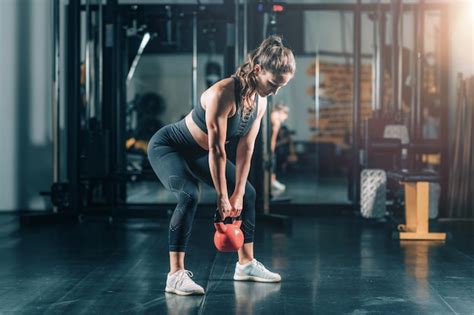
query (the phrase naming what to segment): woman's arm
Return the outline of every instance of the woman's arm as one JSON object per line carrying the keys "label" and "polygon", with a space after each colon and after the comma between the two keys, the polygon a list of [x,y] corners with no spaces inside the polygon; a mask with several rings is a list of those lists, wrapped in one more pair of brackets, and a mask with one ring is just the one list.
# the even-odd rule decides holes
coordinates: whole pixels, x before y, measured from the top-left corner
{"label": "woman's arm", "polygon": [[237,146],[236,161],[236,184],[233,196],[243,197],[250,167],[252,155],[254,150],[255,140],[258,134],[260,127],[262,118],[266,110],[267,104],[266,99],[262,98],[261,97],[259,105],[259,112],[256,120],[253,124],[248,133],[240,139]]}
{"label": "woman's arm", "polygon": [[232,101],[227,90],[231,91],[230,95],[233,97],[233,87],[217,87],[213,90],[206,92],[201,99],[206,106],[206,123],[208,131],[209,157],[209,165],[212,179],[218,198],[218,208],[222,217],[228,216],[231,209],[229,204],[227,186],[225,174],[227,156],[226,158],[225,145],[227,126],[227,119],[233,107]]}
{"label": "woman's arm", "polygon": [[271,137],[271,152],[274,153],[276,148],[278,135],[279,130],[281,126],[281,123],[279,119],[278,118],[278,114],[274,112],[272,112],[271,115],[272,132]]}

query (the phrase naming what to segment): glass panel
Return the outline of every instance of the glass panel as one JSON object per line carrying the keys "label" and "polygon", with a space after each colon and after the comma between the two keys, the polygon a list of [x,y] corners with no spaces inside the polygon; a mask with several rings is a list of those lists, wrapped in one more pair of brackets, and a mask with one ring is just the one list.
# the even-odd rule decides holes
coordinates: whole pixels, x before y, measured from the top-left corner
{"label": "glass panel", "polygon": [[275,104],[284,103],[290,108],[288,119],[280,130],[276,150],[276,180],[286,185],[286,189],[283,193],[277,185],[273,185],[273,199],[290,198],[292,203],[303,204],[341,204],[348,203],[348,175],[350,171],[350,164],[352,129],[352,90],[353,62],[352,58],[353,44],[353,13],[330,11],[313,11],[304,13],[304,52],[296,54],[297,64],[297,71],[294,78],[274,99]]}
{"label": "glass panel", "polygon": [[[404,11],[400,19],[401,26],[398,31],[398,43],[400,47],[397,53],[399,65],[395,70],[392,66],[394,54],[393,43],[393,18],[390,11],[381,9],[371,12],[365,12],[362,16],[362,51],[364,55],[362,68],[366,68],[367,79],[366,84],[372,87],[364,86],[364,69],[362,76],[362,125],[368,128],[360,132],[363,136],[362,142],[367,146],[366,140],[378,138],[399,138],[404,143],[408,143],[413,133],[409,132],[412,121],[412,115],[415,111],[413,94],[414,86],[414,43],[415,39],[414,24],[414,15],[412,11]],[[399,167],[399,161],[391,154],[374,150],[365,151],[363,165],[367,168],[393,169]],[[393,79],[398,76],[399,95],[394,93]],[[404,150],[403,158],[406,159],[406,151]],[[370,89],[372,95],[367,95]],[[386,127],[390,125],[398,125],[391,127]]]}
{"label": "glass panel", "polygon": [[[143,17],[130,20],[127,41],[129,56],[129,70],[137,56],[137,52],[143,41],[144,35],[147,31],[152,35],[141,56],[138,60],[134,71],[127,84],[126,97],[127,101],[126,122],[127,173],[129,179],[127,185],[127,203],[176,203],[175,196],[162,186],[149,164],[146,152],[148,141],[158,129],[164,126],[179,121],[191,111],[193,102],[192,97],[193,76],[192,71],[192,35],[193,31],[192,16],[185,15],[184,17],[175,19],[166,19],[161,15],[154,16],[149,13]],[[222,78],[223,68],[223,56],[222,51],[217,51],[215,34],[219,29],[225,31],[225,26],[200,20],[198,24],[197,88],[198,98],[208,85]],[[214,189],[203,184],[201,188],[200,203],[214,203],[216,199]],[[179,6],[171,7],[170,15],[179,14]],[[147,8],[142,11],[147,13]]]}
{"label": "glass panel", "polygon": [[100,21],[98,12],[87,10],[81,11],[81,59],[80,70],[81,76],[80,80],[81,88],[81,99],[83,106],[81,106],[81,130],[92,130],[94,131],[101,126],[102,115],[101,76],[102,72],[101,47],[101,37],[99,25]]}
{"label": "glass panel", "polygon": [[421,119],[422,129],[422,139],[439,139],[440,135],[441,109],[441,50],[440,46],[441,42],[440,31],[441,19],[441,15],[439,11],[426,11],[424,19],[424,44],[423,67],[422,100],[421,109],[422,115]]}
{"label": "glass panel", "polygon": [[402,76],[400,81],[401,83],[401,95],[404,123],[409,129],[411,138],[415,137],[414,119],[413,119],[416,110],[415,89],[416,88],[415,81],[415,72],[416,63],[415,44],[416,39],[415,28],[415,12],[411,10],[403,12],[402,27],[402,53],[401,62]]}
{"label": "glass panel", "polygon": [[[414,11],[404,11],[400,20],[401,25],[399,29],[398,42],[400,46],[398,53],[398,59],[399,67],[395,69],[398,79],[399,95],[394,95],[393,90],[393,78],[396,75],[393,73],[392,62],[393,45],[392,38],[393,18],[390,11],[385,11],[386,24],[385,29],[384,57],[383,100],[383,105],[374,103],[377,109],[383,109],[383,113],[379,113],[383,119],[385,124],[403,124],[409,131],[409,139],[414,138],[415,134],[412,117],[416,112],[414,95],[415,87],[415,71],[416,63],[414,51],[415,47],[415,22]],[[383,136],[383,132],[377,136]]]}

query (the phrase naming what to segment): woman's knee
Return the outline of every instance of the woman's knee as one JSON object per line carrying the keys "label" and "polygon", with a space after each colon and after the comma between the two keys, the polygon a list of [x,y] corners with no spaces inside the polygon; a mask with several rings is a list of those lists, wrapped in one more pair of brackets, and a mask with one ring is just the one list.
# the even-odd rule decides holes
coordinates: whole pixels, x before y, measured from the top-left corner
{"label": "woman's knee", "polygon": [[179,201],[186,206],[186,207],[195,211],[199,202],[199,190],[197,186],[193,187],[190,187],[183,190],[179,193],[180,197],[178,198],[182,199]]}
{"label": "woman's knee", "polygon": [[199,189],[198,184],[179,176],[170,176],[168,180],[170,189],[176,196],[178,200],[178,204],[186,207],[195,208],[199,201]]}
{"label": "woman's knee", "polygon": [[192,220],[196,211],[199,200],[199,189],[197,184],[190,181],[177,176],[170,176],[169,181],[169,185],[172,191],[175,195],[177,199],[177,205],[171,219],[171,227],[175,229],[183,224],[182,220],[186,221],[186,225],[192,224]]}

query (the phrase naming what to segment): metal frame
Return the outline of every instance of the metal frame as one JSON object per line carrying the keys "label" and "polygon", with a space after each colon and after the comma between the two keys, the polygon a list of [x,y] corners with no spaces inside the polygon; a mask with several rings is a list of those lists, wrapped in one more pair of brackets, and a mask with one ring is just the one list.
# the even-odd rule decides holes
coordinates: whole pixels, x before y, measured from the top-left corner
{"label": "metal frame", "polygon": [[[440,116],[445,118],[440,120],[441,124],[440,133],[440,144],[445,144],[441,149],[441,156],[443,157],[441,161],[441,191],[447,191],[449,174],[449,149],[448,145],[449,141],[449,123],[448,119],[449,115],[449,105],[448,107],[449,99],[448,92],[449,78],[449,67],[448,69],[449,56],[448,45],[441,45],[440,57],[441,57],[440,63],[441,69],[441,80],[440,89],[442,109]],[[440,20],[441,28],[441,40],[446,42],[449,32],[449,18],[447,10],[441,10],[441,22]],[[447,206],[448,202],[447,198],[447,194],[441,194],[440,205],[440,209],[445,209],[439,212],[442,215],[448,215]]]}
{"label": "metal frame", "polygon": [[[395,4],[402,18],[404,11],[412,11],[417,12],[416,17],[417,36],[422,36],[424,31],[423,22],[423,14],[428,10],[438,10],[443,13],[443,20],[447,25],[446,9],[450,5],[446,3],[434,3],[426,4],[423,0],[418,4],[402,4],[402,0],[396,0],[394,4],[390,3],[384,4],[379,3],[363,4],[358,0],[356,4],[302,4],[296,5],[288,4],[286,10],[320,11],[350,11],[355,14],[354,23],[354,51],[360,43],[360,31],[355,20],[357,19],[356,15],[366,11],[378,12],[380,28],[378,34],[379,43],[377,53],[377,69],[378,75],[376,87],[379,101],[379,109],[383,109],[386,104],[383,104],[383,94],[384,90],[383,77],[384,57],[382,43],[385,43],[385,13],[389,12]],[[353,124],[353,146],[351,184],[348,190],[355,207],[357,207],[360,188],[359,172],[360,168],[359,151],[362,147],[358,136],[360,128],[360,96],[355,94],[360,92],[356,73],[354,73],[354,97]],[[416,140],[421,138],[421,111],[422,98],[421,87],[423,68],[421,60],[424,51],[423,41],[418,38],[416,40],[418,49],[417,53],[416,86],[416,102],[413,111],[416,128]],[[395,38],[394,46],[397,50],[395,54],[392,53],[393,67],[392,71],[395,75],[393,82],[394,96],[398,101],[398,107],[401,107],[402,94],[400,82],[401,73],[401,52],[398,43],[398,37],[400,21],[393,21]],[[441,78],[444,82],[442,96],[445,105],[447,103],[447,68],[447,48],[444,44],[442,55],[443,74]],[[443,153],[442,178],[444,183],[447,172],[447,147]],[[358,56],[354,56],[354,71],[359,73],[361,55],[359,50]],[[447,138],[447,118],[445,118],[441,133]],[[444,31],[442,41],[446,42],[447,36],[447,27],[441,27]],[[447,139],[441,139],[442,143],[446,143]],[[447,112],[447,106],[443,107]],[[442,117],[448,117],[447,113]]]}
{"label": "metal frame", "polygon": [[[52,100],[52,125],[53,147],[53,183],[58,183],[60,180],[60,139],[59,135],[60,129],[59,121],[60,113],[60,90],[59,86],[60,82],[60,48],[59,44],[60,36],[60,0],[53,0],[53,43],[54,41],[53,50],[53,64],[52,79],[53,83]],[[53,212],[58,213],[58,207],[53,205]]]}
{"label": "metal frame", "polygon": [[385,54],[386,30],[386,16],[385,12],[382,8],[381,3],[377,7],[377,28],[378,32],[377,41],[377,53],[376,64],[377,68],[376,81],[376,90],[377,96],[376,103],[377,109],[383,109],[385,104],[384,103],[384,70]]}
{"label": "metal frame", "polygon": [[193,22],[193,40],[192,61],[192,104],[193,108],[198,104],[197,87],[197,13],[193,12],[192,20]]}
{"label": "metal frame", "polygon": [[68,105],[67,108],[67,136],[68,140],[67,145],[67,177],[69,184],[69,208],[80,211],[81,207],[79,199],[79,143],[78,138],[80,127],[79,117],[80,117],[80,23],[80,9],[78,1],[73,1],[68,4],[67,15],[68,20],[67,23],[67,66],[66,73],[67,83],[66,92]]}
{"label": "metal frame", "polygon": [[392,97],[394,104],[390,104],[399,110],[402,106],[401,102],[400,83],[399,81],[401,76],[400,71],[401,59],[399,39],[400,18],[403,14],[401,11],[401,0],[392,0],[390,6],[390,11],[392,18],[392,28],[391,26],[392,37],[391,67],[392,89],[393,96]]}
{"label": "metal frame", "polygon": [[360,132],[361,128],[360,118],[361,96],[360,89],[361,85],[360,81],[361,75],[361,22],[361,12],[360,8],[361,0],[357,0],[357,4],[354,13],[354,32],[353,36],[354,46],[353,85],[353,102],[354,104],[352,112],[353,115],[352,120],[352,142],[353,151],[352,154],[352,180],[351,187],[352,194],[351,199],[355,210],[358,210],[359,206],[360,192],[360,157],[359,153],[360,147]]}
{"label": "metal frame", "polygon": [[[107,213],[123,213],[132,214],[139,209],[151,209],[159,216],[157,209],[168,209],[170,205],[164,204],[160,205],[150,204],[131,205],[124,203],[124,196],[125,188],[123,180],[118,180],[124,175],[125,167],[123,140],[120,136],[125,127],[121,122],[125,114],[124,109],[120,105],[125,96],[124,92],[125,76],[119,53],[128,53],[120,35],[122,22],[119,12],[122,6],[118,5],[117,0],[109,0],[103,9],[104,23],[101,27],[101,32],[105,28],[105,40],[103,66],[103,112],[108,114],[103,116],[104,127],[110,129],[109,141],[113,144],[110,153],[113,158],[111,162],[111,177],[106,179],[109,183],[105,189],[110,191],[106,207],[85,209],[79,200],[80,188],[79,157],[80,103],[80,57],[79,53],[80,45],[80,11],[88,9],[77,1],[69,2],[67,9],[67,67],[66,71],[67,83],[66,91],[68,104],[67,109],[67,177],[69,184],[69,208],[60,210],[66,211],[71,210],[77,213],[93,213],[102,209]],[[361,55],[360,50],[360,14],[365,11],[377,11],[388,12],[390,4],[363,4],[358,0],[357,4],[322,4],[288,5],[286,10],[349,11],[355,12],[354,27],[354,87],[353,136],[353,178],[352,182],[354,203],[357,204],[358,189],[357,172],[359,165],[359,140],[358,135],[360,128],[360,76],[359,72]],[[416,10],[419,34],[423,34],[423,14],[426,10],[439,9],[442,13],[442,24],[447,23],[446,9],[450,4],[422,4],[407,4],[403,6],[403,11]],[[53,76],[54,83],[53,104],[53,115],[58,118],[59,112],[58,82],[59,68],[59,52],[58,47],[59,33],[55,33],[54,38],[55,49],[53,51],[55,57]],[[442,54],[442,77],[444,90],[442,94],[443,101],[447,101],[447,72],[446,63],[448,59],[447,48],[444,44]],[[54,147],[54,180],[60,180],[59,167],[59,140]],[[255,36],[249,37],[245,32],[244,37],[243,53],[247,51],[247,44],[255,44],[258,40]],[[444,144],[447,137],[447,122],[445,121],[442,128],[443,140]],[[59,8],[55,8],[53,16],[55,28],[59,25],[57,21]],[[53,127],[54,139],[58,140],[58,119]],[[247,28],[247,8],[244,4],[244,28]],[[422,64],[418,62],[417,73],[419,79],[422,74]],[[443,168],[444,174],[448,173],[446,167],[447,154],[446,149],[444,153],[445,158]],[[88,5],[89,10],[102,10],[102,6]],[[443,27],[442,40],[446,40],[447,28]],[[412,119],[419,123],[420,116],[418,111]],[[234,47],[236,51],[233,59],[237,60],[239,47]],[[417,104],[418,108],[422,101],[418,92]],[[423,50],[422,46],[418,46],[418,57]],[[107,46],[108,42],[112,42],[115,46]],[[241,7],[234,2],[235,8]],[[234,19],[240,19],[235,14]],[[417,40],[418,45],[423,43]],[[254,26],[255,22],[249,21]]]}
{"label": "metal frame", "polygon": [[[360,15],[365,11],[370,11],[379,10],[384,13],[390,12],[390,4],[361,4],[359,0],[357,4],[320,4],[298,5],[288,5],[286,10],[315,10],[322,11],[326,10],[349,11],[355,13],[354,26],[354,49],[359,51],[354,55],[354,93],[353,128],[353,147],[352,162],[353,164],[351,176],[351,198],[353,201],[353,205],[357,206],[358,202],[360,186],[359,179],[360,163],[359,159],[360,141],[358,136],[361,122],[360,119],[360,59],[370,57],[369,55],[361,55],[360,48]],[[120,208],[135,207],[151,207],[156,209],[157,205],[142,204],[140,205],[135,204],[131,205],[126,204],[122,204]],[[418,8],[418,5],[413,5],[409,4],[403,6],[403,11]],[[439,4],[431,4],[428,8],[435,9],[440,9],[445,7],[445,5]],[[385,26],[379,33],[380,40],[385,40]],[[383,78],[381,79],[379,87],[383,96]],[[233,47],[235,51],[234,59],[236,60],[239,47]],[[237,22],[238,18],[237,13],[234,12],[234,22]],[[162,208],[168,208],[173,205],[162,204]],[[234,2],[236,11],[239,10],[239,5]],[[269,201],[264,199],[264,210],[267,208],[265,204]],[[380,61],[383,62],[383,55],[381,55]],[[237,35],[234,43],[238,43]],[[248,41],[246,38],[244,41],[245,45]],[[263,131],[265,126],[261,125]],[[268,215],[268,210],[264,212]],[[426,9],[426,4],[423,8]]]}

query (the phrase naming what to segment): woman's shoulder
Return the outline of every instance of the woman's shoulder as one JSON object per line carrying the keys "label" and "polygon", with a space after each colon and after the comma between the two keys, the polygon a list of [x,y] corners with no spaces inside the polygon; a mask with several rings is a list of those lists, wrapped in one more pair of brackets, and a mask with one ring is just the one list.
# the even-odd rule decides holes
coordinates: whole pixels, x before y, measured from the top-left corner
{"label": "woman's shoulder", "polygon": [[201,97],[201,102],[205,102],[212,99],[229,100],[233,99],[234,93],[234,79],[231,77],[225,78],[217,82],[210,87],[205,91],[203,93]]}
{"label": "woman's shoulder", "polygon": [[226,93],[233,93],[235,87],[235,83],[233,77],[229,77],[221,80],[217,82],[208,89],[209,91],[213,91],[217,93],[223,94]]}

